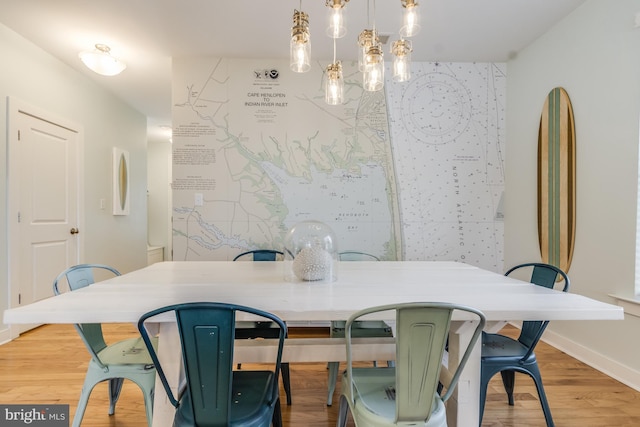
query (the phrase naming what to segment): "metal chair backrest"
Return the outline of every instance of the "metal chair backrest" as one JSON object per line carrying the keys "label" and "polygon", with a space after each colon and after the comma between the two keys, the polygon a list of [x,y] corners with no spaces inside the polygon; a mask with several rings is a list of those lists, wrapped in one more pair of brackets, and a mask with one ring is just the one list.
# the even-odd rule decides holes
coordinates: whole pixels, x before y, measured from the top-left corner
{"label": "metal chair backrest", "polygon": [[[286,328],[284,322],[275,315],[248,307],[230,304],[207,302],[197,302],[172,305],[157,309],[143,315],[138,322],[138,328],[146,345],[171,404],[178,409],[181,420],[192,420],[196,426],[216,426],[228,425],[232,405],[233,363],[236,312],[241,311],[262,317],[277,324],[280,328],[279,345],[275,365],[273,388],[269,392],[270,402],[275,402],[278,398],[278,380]],[[174,395],[151,341],[145,322],[153,317],[168,312],[174,312],[181,342],[183,362],[186,384],[183,395],[179,396]]]}
{"label": "metal chair backrest", "polygon": [[[516,271],[525,268],[532,268],[531,276],[529,281],[536,285],[551,289],[554,289],[557,284],[562,283],[561,292],[567,292],[570,286],[570,281],[567,275],[559,268],[550,264],[540,263],[524,263],[511,268],[504,274],[507,276]],[[548,325],[549,321],[523,321],[521,332],[518,339],[521,343],[529,348],[528,352],[524,355],[523,360],[526,360],[533,352],[537,344]],[[558,276],[563,280],[558,281]]]}
{"label": "metal chair backrest", "polygon": [[61,294],[60,283],[63,278],[65,278],[69,287],[69,290],[74,291],[89,285],[95,283],[94,270],[104,270],[110,272],[116,276],[120,275],[119,271],[112,267],[100,264],[80,264],[68,268],[64,271],[54,280],[53,287],[54,294],[57,295]]}
{"label": "metal chair backrest", "polygon": [[[94,270],[104,270],[111,273],[116,276],[121,275],[118,271],[112,267],[100,264],[81,264],[68,268],[57,276],[53,283],[53,290],[55,295],[61,295],[60,286],[61,282],[65,277],[70,291],[74,291],[95,283]],[[107,347],[102,330],[101,324],[97,323],[87,323],[83,324],[75,324],[74,326],[92,357],[95,362],[103,369],[109,369],[101,360],[98,353]]]}
{"label": "metal chair backrest", "polygon": [[455,309],[470,313],[477,322],[472,338],[465,351],[458,367],[453,375],[445,393],[442,397],[443,402],[449,399],[455,388],[464,367],[476,342],[480,336],[486,320],[481,312],[473,308],[454,304],[433,302],[416,302],[372,307],[353,314],[346,323],[347,363],[347,380],[350,384],[352,397],[354,394],[352,378],[351,341],[351,328],[354,322],[366,315],[373,313],[392,310],[396,311],[396,360],[395,375],[396,423],[407,422],[423,422],[430,417],[438,386],[443,355],[450,327],[451,316]]}
{"label": "metal chair backrest", "polygon": [[242,253],[233,258],[233,262],[243,257],[248,255],[252,255],[252,261],[276,261],[279,256],[284,256],[283,252],[275,250],[265,249],[260,249],[258,250],[253,250]]}
{"label": "metal chair backrest", "polygon": [[343,251],[338,254],[340,261],[381,261],[377,256],[367,253],[358,251]]}

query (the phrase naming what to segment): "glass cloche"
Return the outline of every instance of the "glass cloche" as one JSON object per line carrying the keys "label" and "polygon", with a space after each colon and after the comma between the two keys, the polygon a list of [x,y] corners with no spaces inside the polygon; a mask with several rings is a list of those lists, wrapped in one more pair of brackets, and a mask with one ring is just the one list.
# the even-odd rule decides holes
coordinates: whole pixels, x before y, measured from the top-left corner
{"label": "glass cloche", "polygon": [[299,223],[293,226],[286,235],[284,243],[284,256],[285,280],[293,282],[308,282],[329,283],[337,280],[338,272],[338,254],[337,239],[331,228],[322,222],[312,220]]}

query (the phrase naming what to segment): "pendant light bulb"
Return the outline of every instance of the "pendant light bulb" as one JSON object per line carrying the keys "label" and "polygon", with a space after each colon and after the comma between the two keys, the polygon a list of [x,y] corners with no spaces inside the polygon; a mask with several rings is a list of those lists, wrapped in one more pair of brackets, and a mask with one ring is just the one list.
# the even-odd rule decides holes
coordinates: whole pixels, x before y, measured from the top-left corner
{"label": "pendant light bulb", "polygon": [[384,65],[383,54],[379,44],[376,44],[369,49],[365,57],[365,67],[363,73],[363,86],[366,91],[377,91],[382,89],[384,84]]}
{"label": "pendant light bulb", "polygon": [[418,4],[413,0],[401,0],[402,6],[404,10],[403,17],[403,24],[400,29],[400,33],[401,37],[410,37],[414,36],[418,34],[420,30],[420,20]]}
{"label": "pendant light bulb", "polygon": [[326,0],[326,6],[330,8],[329,17],[329,21],[326,32],[328,36],[335,39],[345,37],[347,30],[343,9],[346,4],[349,0]]}
{"label": "pendant light bulb", "polygon": [[342,68],[340,61],[336,61],[328,66],[326,71],[325,90],[325,102],[329,105],[339,105],[343,103],[344,93],[344,82]]}
{"label": "pendant light bulb", "polygon": [[393,64],[393,80],[397,82],[404,82],[410,80],[411,76],[410,66],[411,64],[411,53],[412,51],[411,42],[407,40],[402,39],[395,41],[392,45],[392,53],[394,57]]}
{"label": "pendant light bulb", "polygon": [[308,15],[305,12],[294,10],[293,21],[293,25],[291,33],[290,48],[290,67],[292,71],[300,73],[309,71],[311,67],[310,62],[310,44],[309,21]]}

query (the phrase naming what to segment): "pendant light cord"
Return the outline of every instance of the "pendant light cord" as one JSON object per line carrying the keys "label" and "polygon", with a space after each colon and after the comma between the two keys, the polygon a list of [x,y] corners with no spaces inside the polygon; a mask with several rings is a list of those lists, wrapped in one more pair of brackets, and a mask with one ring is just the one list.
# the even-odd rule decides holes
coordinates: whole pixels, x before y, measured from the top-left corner
{"label": "pendant light cord", "polygon": [[337,39],[333,38],[333,64],[337,63],[336,62],[336,40]]}

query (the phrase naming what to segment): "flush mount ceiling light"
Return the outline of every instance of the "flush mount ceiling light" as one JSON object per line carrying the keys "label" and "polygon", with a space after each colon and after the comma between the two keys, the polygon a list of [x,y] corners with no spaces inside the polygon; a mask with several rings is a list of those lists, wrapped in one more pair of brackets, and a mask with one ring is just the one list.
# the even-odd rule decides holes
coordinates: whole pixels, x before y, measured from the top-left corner
{"label": "flush mount ceiling light", "polygon": [[126,64],[111,55],[109,46],[102,44],[96,44],[94,51],[84,51],[79,54],[79,56],[82,61],[88,68],[97,73],[106,76],[113,76],[119,74],[126,68]]}

